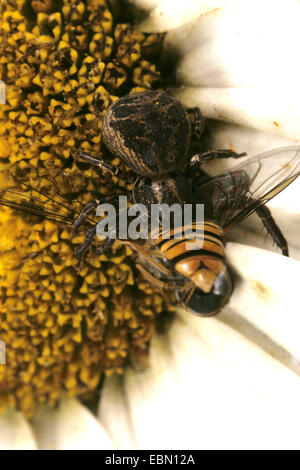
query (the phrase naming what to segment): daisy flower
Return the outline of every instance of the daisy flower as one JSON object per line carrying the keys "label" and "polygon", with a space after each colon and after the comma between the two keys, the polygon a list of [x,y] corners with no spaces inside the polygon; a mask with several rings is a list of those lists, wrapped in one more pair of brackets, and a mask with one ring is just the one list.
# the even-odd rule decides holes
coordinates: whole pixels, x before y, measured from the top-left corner
{"label": "daisy flower", "polygon": [[[172,322],[153,336],[146,366],[139,368],[134,352],[132,356],[135,367],[126,368],[123,374],[106,377],[99,400],[92,412],[76,398],[69,397],[66,390],[58,390],[66,395],[58,400],[53,394],[54,408],[48,400],[37,409],[29,422],[22,412],[14,409],[16,402],[11,394],[0,417],[0,448],[79,449],[228,449],[299,448],[298,427],[299,417],[299,332],[298,283],[300,271],[299,227],[300,223],[299,182],[295,181],[290,187],[271,201],[269,205],[290,246],[290,258],[283,257],[266,237],[259,220],[253,215],[231,232],[226,248],[227,261],[234,273],[235,287],[229,303],[216,318],[199,318],[182,309],[177,309]],[[170,91],[188,107],[198,106],[209,122],[211,148],[231,148],[254,156],[271,149],[299,143],[300,106],[298,89],[300,67],[294,57],[295,44],[299,43],[300,4],[293,0],[283,1],[185,0],[129,0],[128,5],[135,13],[138,21],[134,35],[137,44],[164,32],[163,65],[174,70],[177,85]],[[68,378],[71,389],[78,392],[78,384],[85,384],[84,392],[88,392],[91,369],[86,367],[82,371],[76,362]],[[115,335],[108,347],[111,369],[124,368],[120,353],[115,367],[113,351],[128,351],[129,345]],[[103,262],[110,291],[119,296],[112,280],[120,277],[130,286],[131,278],[125,268],[117,275]],[[23,376],[28,380],[18,397],[20,403],[32,405],[32,397],[28,392],[30,380],[37,380],[29,365]],[[151,291],[149,300],[145,284],[145,296],[140,304],[147,312],[147,307],[164,308],[159,294]],[[205,169],[210,172],[226,170],[232,161],[207,162]],[[130,316],[131,308],[124,297],[123,304],[115,300],[115,314],[120,319],[125,310]],[[82,317],[78,317],[68,337],[80,344],[79,325]],[[11,263],[11,272],[16,268],[18,260],[6,250],[5,263]],[[42,80],[45,75],[32,79],[30,70],[22,70],[19,80]],[[36,384],[46,386],[47,380],[39,373]],[[15,104],[20,98],[15,88],[10,100]],[[48,91],[59,85],[47,80]],[[57,76],[61,86],[66,86],[65,77]],[[140,73],[144,66],[139,62],[139,77],[153,75]],[[35,107],[41,105],[41,97],[35,96]],[[122,253],[124,267],[130,253]],[[88,317],[93,332],[95,318]],[[144,325],[144,345],[149,338]],[[34,149],[30,149],[29,160],[35,157]],[[147,88],[146,81],[135,85]],[[2,150],[5,159],[5,135]],[[11,274],[7,282],[16,282]],[[74,343],[70,339],[65,352]],[[44,350],[52,351],[48,342]],[[78,375],[86,381],[76,382]],[[20,233],[26,229],[20,222]],[[21,401],[22,393],[29,401]],[[43,227],[44,232],[53,228]],[[16,161],[20,155],[15,151]]]}

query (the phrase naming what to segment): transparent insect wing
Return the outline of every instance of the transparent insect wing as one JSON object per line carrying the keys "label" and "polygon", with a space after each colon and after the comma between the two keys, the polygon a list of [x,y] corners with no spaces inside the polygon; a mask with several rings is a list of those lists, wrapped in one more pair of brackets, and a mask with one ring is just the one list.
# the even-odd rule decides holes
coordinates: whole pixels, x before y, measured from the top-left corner
{"label": "transparent insect wing", "polygon": [[300,170],[300,145],[294,145],[296,146],[283,147],[269,151],[257,156],[248,158],[240,165],[233,167],[231,171],[239,170],[242,169],[247,172],[250,179],[250,184],[249,191],[252,197],[259,199],[269,192],[273,189],[294,177],[299,176]]}
{"label": "transparent insect wing", "polygon": [[217,176],[211,179],[206,183],[201,186],[197,192],[197,203],[203,203],[205,208],[205,218],[217,221],[222,227],[224,227],[229,216],[235,213],[240,208],[244,208],[250,181],[247,173],[243,170],[236,170],[238,171],[231,172]]}
{"label": "transparent insect wing", "polygon": [[198,188],[197,193],[198,202],[205,204],[206,216],[219,222],[226,233],[232,226],[240,222],[250,215],[257,207],[266,203],[282,191],[300,175],[300,145],[296,146],[283,147],[266,152],[257,156],[248,158],[238,165],[234,165],[227,172],[214,176]]}
{"label": "transparent insect wing", "polygon": [[74,218],[81,210],[81,206],[76,197],[79,191],[78,184],[75,188],[74,179],[71,174],[68,174],[61,170],[55,169],[39,169],[29,166],[25,168],[9,169],[3,164],[0,168],[0,205],[6,206],[20,211],[29,215],[38,216],[42,218],[71,225]]}

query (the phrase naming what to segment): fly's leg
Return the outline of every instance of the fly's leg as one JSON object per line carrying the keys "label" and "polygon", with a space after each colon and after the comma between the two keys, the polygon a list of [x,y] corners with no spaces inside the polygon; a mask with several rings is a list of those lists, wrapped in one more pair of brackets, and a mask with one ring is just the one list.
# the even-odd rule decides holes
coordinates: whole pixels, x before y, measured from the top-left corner
{"label": "fly's leg", "polygon": [[131,241],[124,241],[123,243],[128,245],[132,248],[143,258],[152,266],[154,270],[166,276],[171,276],[171,271],[165,266],[160,263],[156,258],[156,256],[151,256],[151,253],[149,252],[141,246]]}
{"label": "fly's leg", "polygon": [[274,242],[281,250],[284,256],[289,256],[288,244],[285,238],[280,229],[276,223],[271,213],[270,209],[267,206],[263,205],[256,209],[256,213],[260,218],[269,235],[271,236]]}
{"label": "fly's leg", "polygon": [[169,282],[165,282],[161,280],[156,276],[155,276],[143,266],[139,264],[136,264],[136,268],[140,271],[144,278],[153,285],[159,287],[159,288],[168,290],[169,289],[172,287]]}
{"label": "fly's leg", "polygon": [[187,306],[191,298],[194,293],[196,286],[191,282],[186,285],[184,290],[177,290],[176,294],[178,302],[179,305],[183,305],[185,308],[189,308]]}
{"label": "fly's leg", "polygon": [[213,150],[207,151],[200,153],[197,154],[192,157],[189,163],[189,169],[196,169],[200,168],[202,163],[206,161],[209,161],[217,159],[226,158],[239,158],[247,155],[245,154],[247,153],[237,153],[229,149],[222,149],[220,150]]}

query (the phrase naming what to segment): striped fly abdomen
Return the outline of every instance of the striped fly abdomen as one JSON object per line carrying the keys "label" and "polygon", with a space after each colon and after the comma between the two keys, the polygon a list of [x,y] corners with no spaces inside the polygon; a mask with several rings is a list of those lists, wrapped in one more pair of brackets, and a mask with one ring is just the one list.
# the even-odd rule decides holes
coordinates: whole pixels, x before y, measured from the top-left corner
{"label": "striped fly abdomen", "polygon": [[[164,256],[173,266],[175,270],[192,281],[193,283],[205,293],[210,292],[217,277],[226,271],[226,266],[224,260],[224,248],[222,240],[222,230],[215,222],[206,222],[204,223],[195,223],[190,226],[186,226],[170,230],[169,234],[161,231],[159,237],[155,242],[158,247]],[[166,238],[168,234],[170,238]]]}

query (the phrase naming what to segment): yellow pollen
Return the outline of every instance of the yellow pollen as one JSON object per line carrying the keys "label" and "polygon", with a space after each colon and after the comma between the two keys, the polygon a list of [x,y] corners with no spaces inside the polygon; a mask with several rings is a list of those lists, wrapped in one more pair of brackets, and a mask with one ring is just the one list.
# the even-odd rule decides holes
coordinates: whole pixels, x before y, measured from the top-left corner
{"label": "yellow pollen", "polygon": [[[74,149],[84,149],[101,158],[101,132],[103,115],[110,103],[125,93],[149,89],[160,78],[154,62],[158,59],[161,36],[141,34],[129,24],[115,24],[105,0],[61,0],[9,0],[0,4],[0,79],[6,83],[6,104],[0,105],[0,196],[23,204],[33,202],[29,188],[24,199],[18,194],[25,191],[19,180],[40,192],[35,194],[46,207],[50,198],[57,198],[58,189],[70,205],[70,194],[77,194],[71,205],[78,211],[93,198],[94,193],[105,195],[122,194],[128,190],[127,177],[133,175],[117,158],[112,161],[120,170],[117,178],[82,166],[74,156]],[[6,343],[6,365],[0,365],[0,409],[10,404],[31,417],[38,403],[54,405],[63,393],[88,400],[96,394],[102,375],[120,374],[128,362],[144,362],[157,319],[167,307],[165,296],[141,277],[135,270],[135,255],[129,247],[115,243],[110,255],[95,256],[91,249],[80,265],[74,255],[75,249],[84,241],[84,231],[78,231],[73,237],[71,228],[58,222],[46,220],[0,206],[0,339]],[[64,212],[58,205],[53,215]],[[61,2],[61,11],[56,9]],[[57,178],[48,178],[55,173]]]}

